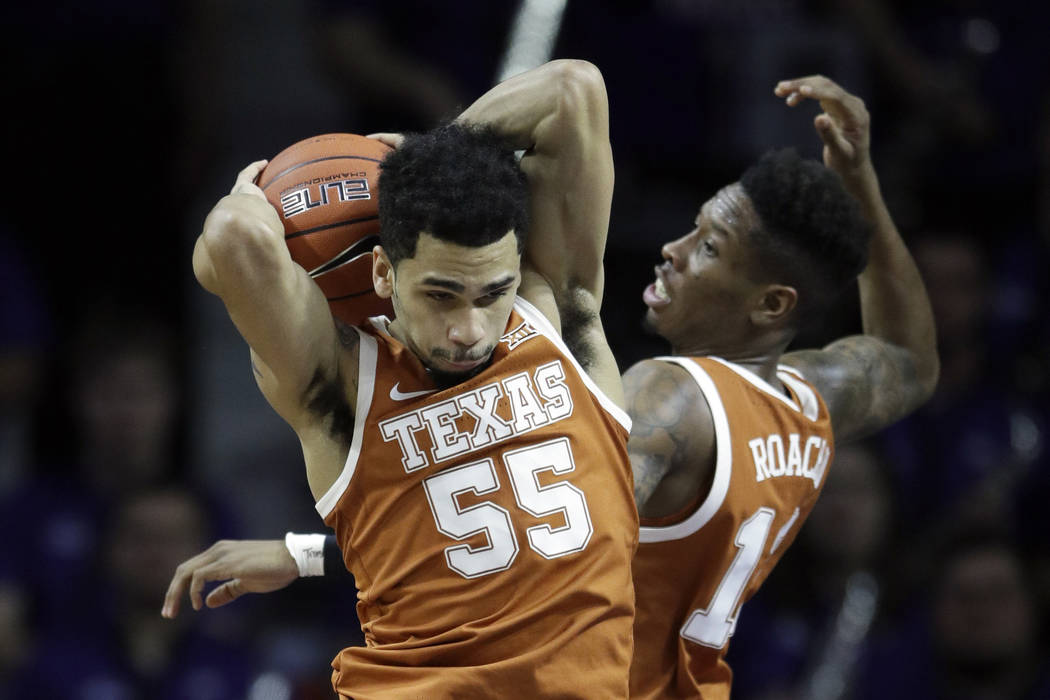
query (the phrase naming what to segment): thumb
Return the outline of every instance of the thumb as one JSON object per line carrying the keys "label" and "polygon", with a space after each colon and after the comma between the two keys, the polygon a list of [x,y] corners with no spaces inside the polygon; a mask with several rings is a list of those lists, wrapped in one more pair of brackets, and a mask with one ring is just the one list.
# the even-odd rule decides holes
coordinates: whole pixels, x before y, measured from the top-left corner
{"label": "thumb", "polygon": [[243,595],[247,592],[239,579],[232,579],[215,588],[207,597],[205,601],[206,605],[210,608],[216,608],[231,602]]}

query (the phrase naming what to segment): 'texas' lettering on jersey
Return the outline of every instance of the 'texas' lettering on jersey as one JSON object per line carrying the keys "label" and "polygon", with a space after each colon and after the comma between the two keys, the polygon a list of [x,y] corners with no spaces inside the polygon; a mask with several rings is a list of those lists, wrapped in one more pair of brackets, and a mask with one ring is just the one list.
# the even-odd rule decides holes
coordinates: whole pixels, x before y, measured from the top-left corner
{"label": "'texas' lettering on jersey", "polygon": [[[524,371],[451,398],[380,422],[379,426],[384,442],[397,441],[402,453],[402,463],[406,471],[410,472],[499,443],[510,438],[559,421],[573,415],[573,400],[565,379],[565,371],[559,359],[538,367],[532,373]],[[420,439],[429,437],[430,449],[422,449]]]}
{"label": "'texas' lettering on jersey", "polygon": [[787,447],[782,435],[777,432],[766,437],[756,437],[748,442],[752,455],[756,471],[756,481],[760,482],[773,477],[799,476],[811,479],[815,488],[819,486],[831,455],[831,450],[825,439],[817,436],[807,436],[803,447],[802,439],[798,433],[792,433],[787,436]]}

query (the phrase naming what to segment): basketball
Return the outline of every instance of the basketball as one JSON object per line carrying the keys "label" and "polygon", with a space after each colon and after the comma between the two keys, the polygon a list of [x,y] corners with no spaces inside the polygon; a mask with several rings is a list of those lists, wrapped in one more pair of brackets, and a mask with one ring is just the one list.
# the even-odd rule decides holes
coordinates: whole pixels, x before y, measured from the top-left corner
{"label": "basketball", "polygon": [[358,325],[370,316],[393,313],[390,302],[375,295],[372,284],[372,248],[379,243],[378,196],[379,165],[390,148],[379,141],[354,134],[334,133],[312,137],[293,144],[276,155],[259,175],[257,183],[280,216],[284,226],[286,243],[294,261],[304,268],[321,288],[334,315],[349,324]]}

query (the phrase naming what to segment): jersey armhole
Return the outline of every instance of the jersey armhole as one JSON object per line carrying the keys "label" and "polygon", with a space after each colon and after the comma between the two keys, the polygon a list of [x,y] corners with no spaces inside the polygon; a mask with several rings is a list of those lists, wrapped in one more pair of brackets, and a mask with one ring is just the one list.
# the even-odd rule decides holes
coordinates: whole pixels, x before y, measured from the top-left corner
{"label": "jersey armhole", "polygon": [[519,314],[528,322],[539,329],[573,365],[578,375],[592,395],[596,398],[601,406],[629,433],[632,423],[628,414],[605,394],[582,367],[576,359],[548,319],[534,306],[520,296],[515,300],[515,307]]}
{"label": "jersey armhole", "polygon": [[700,506],[690,515],[680,522],[665,526],[641,526],[639,543],[651,543],[682,539],[700,530],[717,512],[722,505],[729,488],[732,472],[732,447],[730,429],[725,407],[717,388],[710,375],[694,361],[680,357],[658,357],[654,359],[683,367],[697,384],[710,408],[715,430],[716,460],[715,472],[709,494]]}
{"label": "jersey armhole", "polygon": [[326,520],[349,485],[355,472],[362,445],[364,430],[370,410],[374,392],[376,370],[378,355],[378,343],[374,337],[354,327],[360,338],[359,353],[358,392],[354,418],[354,429],[350,447],[343,469],[336,480],[316,503],[315,507],[322,519]]}

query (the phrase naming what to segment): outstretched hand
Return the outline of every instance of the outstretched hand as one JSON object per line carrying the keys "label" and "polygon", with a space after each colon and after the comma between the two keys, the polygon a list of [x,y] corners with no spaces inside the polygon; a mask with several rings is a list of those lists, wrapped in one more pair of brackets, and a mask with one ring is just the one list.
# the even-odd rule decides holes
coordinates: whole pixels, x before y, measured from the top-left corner
{"label": "outstretched hand", "polygon": [[297,565],[282,540],[223,540],[213,544],[210,548],[179,565],[169,585],[161,613],[163,617],[174,618],[178,613],[181,600],[188,590],[194,611],[202,608],[202,589],[208,581],[224,581],[203,602],[210,608],[222,606],[247,593],[268,593],[286,587],[299,576]]}
{"label": "outstretched hand", "polygon": [[823,112],[814,118],[814,126],[824,144],[823,156],[824,164],[845,179],[856,177],[860,171],[871,167],[869,152],[870,144],[870,117],[863,100],[849,93],[832,80],[820,75],[814,75],[779,82],[774,89],[775,95],[784,98],[788,106],[793,107],[808,99],[818,100]]}

